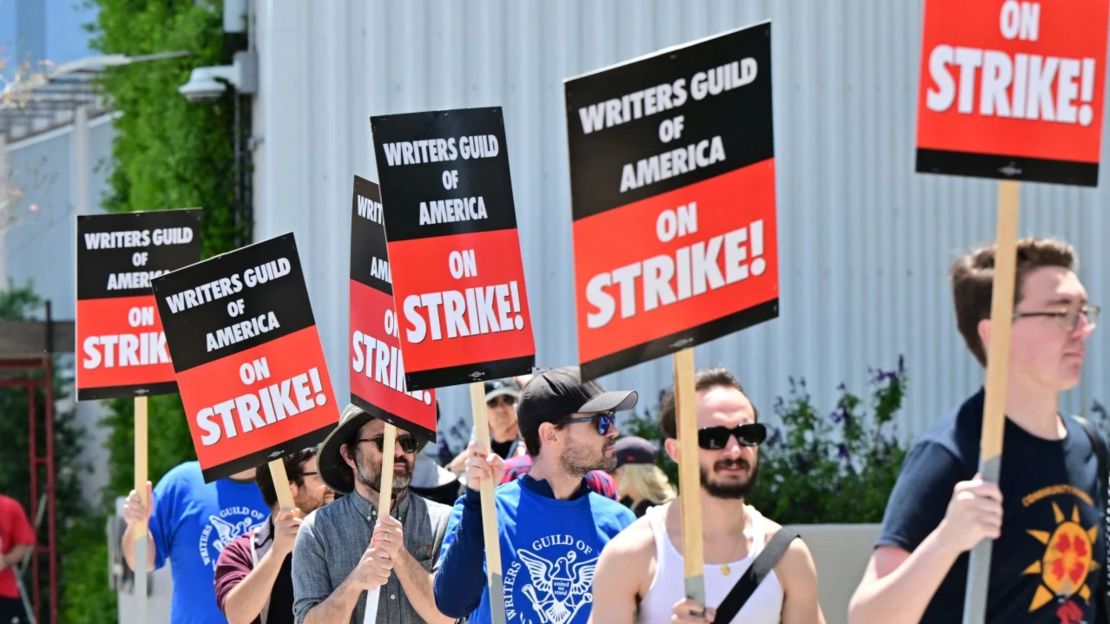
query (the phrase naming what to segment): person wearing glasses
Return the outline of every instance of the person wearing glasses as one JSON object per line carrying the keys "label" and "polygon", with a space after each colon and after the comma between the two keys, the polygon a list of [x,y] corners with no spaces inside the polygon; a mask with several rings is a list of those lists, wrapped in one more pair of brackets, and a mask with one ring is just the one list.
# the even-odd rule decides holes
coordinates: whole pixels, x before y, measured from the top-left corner
{"label": "person wearing glasses", "polygon": [[[766,439],[766,429],[737,377],[723,367],[697,371],[695,382],[698,456],[694,459],[700,468],[704,569],[705,605],[685,598],[681,506],[682,494],[668,503],[651,508],[639,520],[609,543],[603,552],[595,574],[593,622],[598,624],[740,622],[759,624],[782,622],[812,624],[825,622],[817,598],[816,568],[806,544],[787,530],[779,537],[782,527],[745,502],[755,487],[759,467],[758,446]],[[751,590],[750,595],[731,616],[716,611],[770,544],[784,544],[778,560],[767,560],[768,573]],[[677,463],[680,459],[673,390],[664,396],[660,416],[665,451]]]}
{"label": "person wearing glasses", "polygon": [[633,409],[638,397],[634,391],[606,391],[595,381],[583,382],[577,366],[538,371],[522,390],[518,409],[521,432],[533,464],[528,474],[496,489],[495,502],[502,565],[503,595],[489,596],[484,569],[485,558],[479,488],[484,480],[497,484],[505,461],[494,453],[483,453],[471,445],[466,463],[468,490],[454,507],[435,577],[435,605],[450,617],[468,616],[472,624],[491,622],[491,599],[504,610],[507,623],[556,622],[563,624],[585,624],[592,607],[591,588],[598,556],[607,542],[634,520],[633,513],[623,506],[588,489],[584,476],[591,470],[607,470],[615,467],[616,412]]}
{"label": "person wearing glasses", "polygon": [[215,588],[217,605],[227,618],[228,624],[293,624],[293,593],[291,573],[291,555],[299,526],[304,515],[333,501],[335,496],[319,476],[315,448],[308,448],[282,457],[295,509],[281,511],[270,470],[264,465],[256,469],[256,483],[271,512],[265,523],[254,528],[225,546],[218,559],[215,575]]}
{"label": "person wearing glasses", "polygon": [[[1017,242],[1014,310],[1004,406],[1003,456],[999,484],[982,481],[978,473],[984,394],[982,389],[920,436],[907,455],[887,506],[880,534],[862,580],[851,601],[849,616],[851,622],[958,622],[963,618],[969,551],[983,539],[993,539],[985,620],[993,622],[1105,622],[1103,576],[1107,564],[1097,448],[1106,442],[1090,425],[1059,413],[1059,394],[1079,384],[1087,341],[1097,322],[1099,308],[1087,302],[1087,292],[1076,274],[1076,255],[1071,246],[1059,240],[1029,238]],[[995,247],[986,245],[957,258],[950,271],[958,329],[977,362],[985,367],[992,335],[991,308]]]}
{"label": "person wearing glasses", "polygon": [[[368,607],[376,614],[376,621],[402,624],[454,622],[436,609],[432,593],[432,570],[442,544],[451,508],[425,499],[408,490],[416,457],[424,442],[399,429],[393,449],[383,449],[385,423],[351,404],[343,410],[339,424],[324,441],[319,454],[319,474],[333,490],[346,495],[305,517],[298,532],[293,552],[293,611],[296,624],[363,623]],[[379,518],[377,510],[384,458],[393,460],[394,474],[390,517]]]}
{"label": "person wearing glasses", "polygon": [[[525,449],[521,438],[516,407],[520,391],[516,380],[512,378],[487,381],[484,385],[490,441],[493,453],[506,460],[524,454]],[[469,452],[465,449],[455,457],[446,467],[453,473],[463,473]],[[472,431],[470,443],[476,439]]]}

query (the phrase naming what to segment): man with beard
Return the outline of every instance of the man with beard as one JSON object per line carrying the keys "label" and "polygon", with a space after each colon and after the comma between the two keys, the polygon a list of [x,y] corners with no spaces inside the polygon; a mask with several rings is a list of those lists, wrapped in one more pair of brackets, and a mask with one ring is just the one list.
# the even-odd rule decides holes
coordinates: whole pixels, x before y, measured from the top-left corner
{"label": "man with beard", "polygon": [[266,522],[229,543],[219,555],[215,576],[216,602],[230,624],[289,624],[293,623],[292,600],[291,554],[301,520],[305,515],[335,499],[333,493],[319,476],[315,448],[307,448],[282,457],[295,508],[291,510],[281,510],[270,470],[265,464],[256,470],[256,482],[264,500],[272,511]]}
{"label": "man with beard", "polygon": [[[766,428],[757,422],[757,412],[736,377],[722,367],[697,372],[695,386],[699,452],[695,459],[700,467],[705,596],[708,608],[684,597],[684,563],[682,554],[681,499],[685,492],[667,504],[654,507],[605,547],[595,575],[593,623],[618,624],[669,622],[714,622],[718,607],[782,527],[744,502],[755,486],[758,469],[758,446],[766,437]],[[729,622],[812,624],[825,622],[817,600],[816,570],[807,546],[800,540],[791,538],[782,555],[754,590]],[[660,422],[665,438],[664,449],[673,460],[680,461],[673,391],[664,397]]]}
{"label": "man with beard", "polygon": [[598,555],[606,543],[635,519],[630,511],[615,501],[601,496],[587,488],[584,476],[589,470],[614,468],[616,460],[613,444],[618,433],[614,413],[634,408],[638,396],[632,391],[605,392],[596,381],[582,382],[578,367],[564,367],[539,371],[523,389],[518,410],[520,429],[533,465],[528,474],[496,489],[495,500],[503,580],[503,595],[490,597],[483,572],[485,559],[479,489],[483,480],[499,481],[504,461],[494,453],[481,452],[471,445],[466,463],[469,488],[454,508],[435,578],[435,603],[443,613],[455,617],[469,616],[471,624],[491,622],[491,600],[504,610],[506,623],[543,622],[563,624],[584,624],[589,617],[592,602],[590,592]]}
{"label": "man with beard", "polygon": [[[416,455],[423,444],[406,432],[398,431],[394,449],[382,449],[385,424],[353,405],[346,406],[338,426],[324,441],[319,456],[319,470],[325,482],[334,490],[347,496],[306,516],[299,530],[293,553],[294,620],[298,624],[363,623],[368,602],[376,605],[376,621],[402,624],[453,622],[436,609],[432,593],[432,565],[437,559],[451,507],[428,501],[408,491]],[[384,456],[394,461],[393,500],[390,517],[378,518],[377,509]]]}

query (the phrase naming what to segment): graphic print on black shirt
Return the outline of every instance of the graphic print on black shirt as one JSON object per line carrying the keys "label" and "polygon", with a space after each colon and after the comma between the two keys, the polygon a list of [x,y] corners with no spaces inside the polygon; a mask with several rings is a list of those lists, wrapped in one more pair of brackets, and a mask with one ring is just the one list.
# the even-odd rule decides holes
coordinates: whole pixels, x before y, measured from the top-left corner
{"label": "graphic print on black shirt", "polygon": [[[1100,529],[1097,456],[1086,433],[1072,418],[1063,419],[1068,432],[1064,440],[1039,439],[1008,420],[1005,426],[1000,486],[1003,496],[1003,528],[993,547],[987,613],[988,622],[1031,622],[1039,624],[1074,624],[1098,622],[1103,598],[1097,586],[1105,552],[1105,538]],[[886,510],[878,545],[895,546],[911,552],[941,523],[957,482],[971,479],[977,471],[984,394],[980,392],[964,403],[957,412],[939,421],[916,442],[908,454]],[[961,554],[931,600],[921,622],[951,622],[961,620],[967,574],[968,553]]]}

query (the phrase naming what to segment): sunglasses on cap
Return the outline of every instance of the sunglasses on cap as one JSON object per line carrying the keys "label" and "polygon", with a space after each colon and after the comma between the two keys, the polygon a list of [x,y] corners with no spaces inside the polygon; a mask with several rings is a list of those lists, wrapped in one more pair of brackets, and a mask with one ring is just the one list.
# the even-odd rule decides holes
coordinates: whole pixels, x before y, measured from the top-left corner
{"label": "sunglasses on cap", "polygon": [[602,436],[607,435],[611,430],[615,424],[615,413],[614,409],[609,411],[596,413],[586,416],[564,419],[561,423],[594,422],[597,432]]}
{"label": "sunglasses on cap", "polygon": [[740,445],[750,447],[759,445],[766,439],[767,431],[765,425],[758,423],[752,423],[730,428],[719,426],[702,428],[698,430],[698,444],[700,448],[707,450],[720,450],[726,447],[731,436],[735,436]]}
{"label": "sunglasses on cap", "polygon": [[[422,446],[418,440],[411,436],[397,436],[396,441],[400,446],[403,453],[410,454],[414,453]],[[363,438],[356,440],[357,443],[368,442],[372,442],[380,452],[384,452],[384,435],[383,437],[367,438]]]}

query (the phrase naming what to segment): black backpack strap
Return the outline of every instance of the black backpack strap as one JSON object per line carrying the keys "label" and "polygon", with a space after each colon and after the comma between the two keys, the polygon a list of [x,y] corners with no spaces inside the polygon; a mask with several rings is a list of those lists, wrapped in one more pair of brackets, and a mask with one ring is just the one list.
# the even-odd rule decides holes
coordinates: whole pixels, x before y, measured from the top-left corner
{"label": "black backpack strap", "polygon": [[725,597],[716,612],[715,621],[727,624],[734,618],[758,586],[771,572],[785,553],[791,543],[800,536],[797,532],[783,527],[773,537]]}
{"label": "black backpack strap", "polygon": [[1110,459],[1106,441],[1102,435],[1097,432],[1091,422],[1081,416],[1073,416],[1075,420],[1085,432],[1089,438],[1097,456],[1099,488],[1099,507],[1102,515],[1101,528],[1106,541],[1099,573],[1098,587],[1102,588],[1099,593],[1103,607],[1103,621],[1110,622],[1110,589],[1107,585],[1107,566],[1110,562],[1110,535],[1106,534],[1110,526],[1110,519],[1107,515],[1109,501],[1107,497],[1110,478]]}

